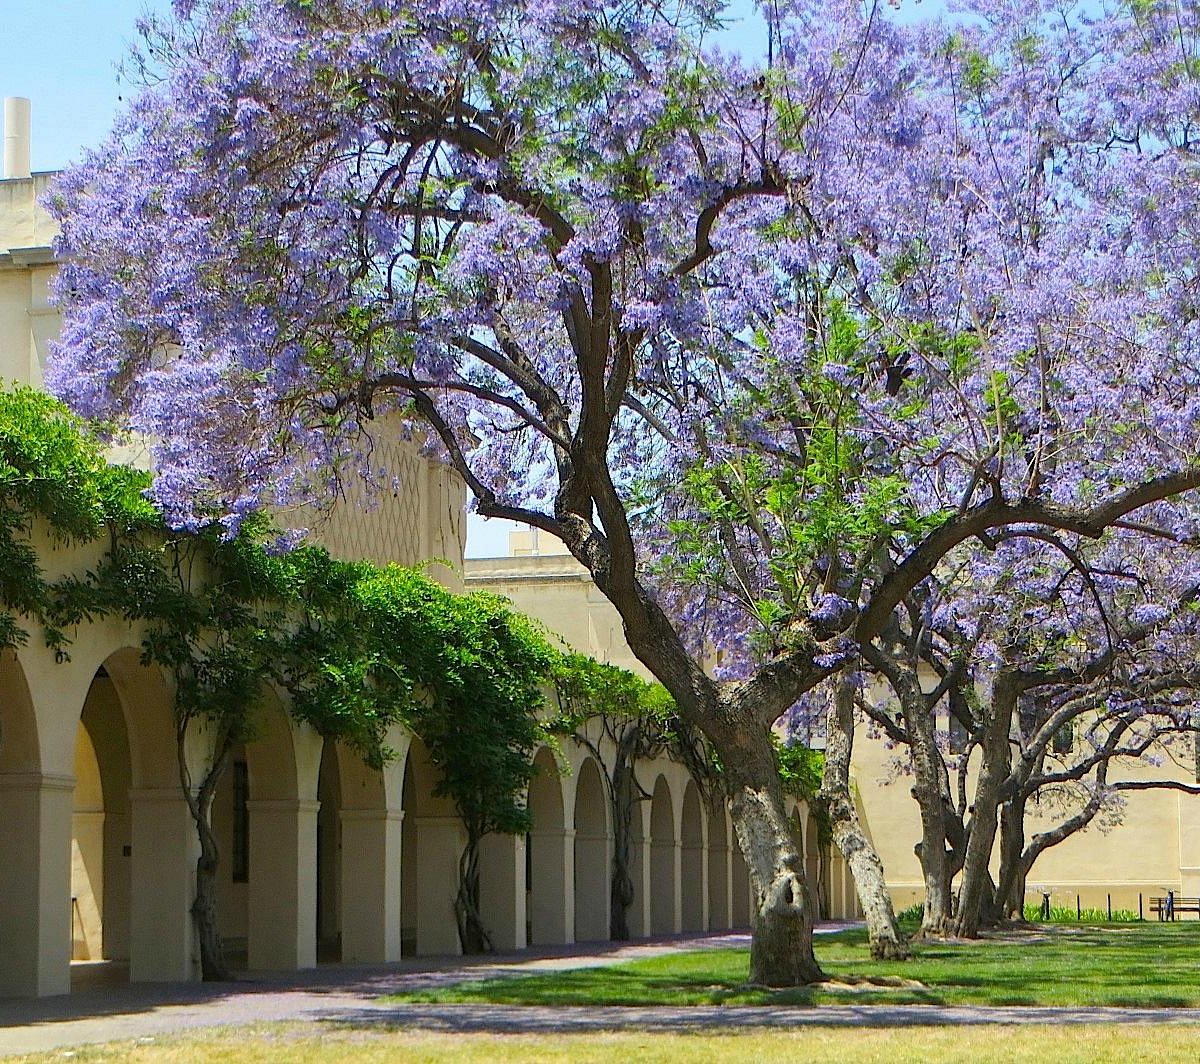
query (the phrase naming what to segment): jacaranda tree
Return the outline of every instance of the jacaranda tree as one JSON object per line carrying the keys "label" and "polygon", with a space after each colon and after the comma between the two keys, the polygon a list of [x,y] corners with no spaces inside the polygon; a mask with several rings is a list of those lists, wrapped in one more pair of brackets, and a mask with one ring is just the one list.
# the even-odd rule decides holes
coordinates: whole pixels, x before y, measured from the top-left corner
{"label": "jacaranda tree", "polygon": [[[956,546],[1004,527],[1046,527],[1089,538],[1197,485],[1193,163],[1195,6],[1146,0],[1099,15],[1037,0],[978,0],[958,22],[895,26],[875,3],[774,0],[764,5],[764,61],[753,64],[709,45],[717,0],[176,0],[174,21],[146,27],[147,90],[131,103],[109,141],[61,179],[51,204],[63,223],[65,329],[48,380],[84,414],[127,424],[155,438],[158,502],[181,524],[220,518],[231,528],[258,504],[321,495],[350,469],[378,477],[362,441],[377,414],[400,412],[465,480],[480,514],[522,521],[561,538],[621,614],[629,644],[717,752],[756,895],[751,980],[781,986],[819,978],[803,862],[785,816],[770,728],[780,715],[881,631],[898,606]],[[716,676],[703,667],[712,649],[723,653]]]}

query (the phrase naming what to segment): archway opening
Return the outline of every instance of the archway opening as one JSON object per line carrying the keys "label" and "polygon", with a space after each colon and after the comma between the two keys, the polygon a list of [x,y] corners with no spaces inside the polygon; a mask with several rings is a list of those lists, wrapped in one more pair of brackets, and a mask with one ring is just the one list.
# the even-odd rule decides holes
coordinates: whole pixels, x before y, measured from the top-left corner
{"label": "archway opening", "polygon": [[75,989],[93,985],[97,979],[127,979],[131,948],[132,825],[130,794],[133,784],[130,739],[121,698],[106,666],[99,667],[90,684],[77,725],[74,758],[75,785],[72,799],[71,900],[72,961],[86,966],[76,970],[72,981]]}
{"label": "archway opening", "polygon": [[78,962],[72,975],[74,988],[86,988],[100,981],[129,978],[137,981],[184,980],[195,977],[191,906],[194,896],[195,830],[179,785],[178,756],[171,696],[161,670],[142,663],[139,649],[127,646],[110,654],[95,670],[86,692],[75,729],[70,858],[71,957]]}
{"label": "archway opening", "polygon": [[402,954],[441,955],[458,953],[461,949],[454,906],[459,882],[459,864],[466,838],[465,830],[451,799],[432,795],[440,776],[424,743],[414,735],[410,743],[405,761],[401,793],[402,811],[400,858],[400,946]]}
{"label": "archway opening", "polygon": [[669,934],[677,931],[677,899],[675,817],[673,802],[666,779],[660,775],[654,788],[651,809],[651,935]]}
{"label": "archway opening", "polygon": [[610,835],[608,828],[608,807],[605,788],[599,771],[593,759],[587,757],[580,769],[576,788],[574,813],[575,935],[577,941],[597,941],[610,939],[610,906],[611,886],[609,869]]}
{"label": "archway opening", "polygon": [[705,878],[706,868],[704,848],[704,820],[699,790],[695,782],[690,779],[685,790],[682,813],[680,869],[681,899],[681,930],[685,932],[699,932],[705,930]]}
{"label": "archway opening", "polygon": [[417,862],[419,823],[414,778],[413,754],[411,748],[405,764],[402,786],[402,808],[404,812],[402,827],[401,862],[401,956],[414,956],[417,951],[417,935],[419,915],[418,886],[419,871]]}
{"label": "archway opening", "polygon": [[319,963],[333,963],[341,960],[341,846],[342,792],[340,767],[335,743],[327,740],[323,745],[318,778],[318,799],[316,861],[317,871],[316,896],[316,924],[317,958]]}
{"label": "archway opening", "polygon": [[531,819],[531,828],[527,841],[527,910],[529,925],[529,939],[532,944],[562,944],[572,940],[573,906],[568,907],[568,853],[573,860],[573,847],[569,850],[565,826],[561,779],[551,751],[543,747],[533,760],[537,773],[529,784],[528,803]]}
{"label": "archway opening", "polygon": [[715,801],[708,811],[708,856],[709,928],[713,930],[727,930],[730,926],[730,885],[729,850],[726,809],[723,803]]}

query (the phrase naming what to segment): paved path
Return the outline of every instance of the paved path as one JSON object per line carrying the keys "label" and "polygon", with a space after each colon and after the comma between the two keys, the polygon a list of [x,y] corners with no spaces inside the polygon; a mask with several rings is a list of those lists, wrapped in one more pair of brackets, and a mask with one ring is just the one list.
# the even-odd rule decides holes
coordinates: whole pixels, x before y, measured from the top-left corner
{"label": "paved path", "polygon": [[457,1032],[582,1032],[631,1028],[664,1031],[766,1027],[964,1025],[990,1024],[1179,1023],[1200,1024],[1200,1009],[1146,1009],[851,1005],[811,1007],[702,1006],[690,1007],[555,1007],[392,1004],[378,1001],[381,994],[531,972],[606,965],[668,952],[748,944],[748,935],[673,937],[632,945],[552,948],[467,963],[460,958],[414,960],[384,967],[329,966],[283,979],[262,977],[231,984],[148,984],[106,983],[102,975],[79,968],[80,989],[68,996],[30,1001],[0,1001],[0,1056],[40,1051],[95,1042],[149,1038],[202,1028],[279,1021],[317,1021],[334,1025],[406,1027]]}

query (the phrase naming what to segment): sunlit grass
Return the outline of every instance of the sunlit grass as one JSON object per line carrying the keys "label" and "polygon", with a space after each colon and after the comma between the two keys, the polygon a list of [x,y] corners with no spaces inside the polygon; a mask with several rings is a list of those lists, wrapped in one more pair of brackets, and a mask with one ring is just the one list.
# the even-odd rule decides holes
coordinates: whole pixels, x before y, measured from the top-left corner
{"label": "sunlit grass", "polygon": [[1200,922],[1162,925],[1155,923],[1114,927],[1052,927],[1019,936],[1019,940],[919,944],[911,962],[873,962],[868,955],[865,932],[854,931],[818,938],[818,959],[832,980],[897,976],[924,984],[919,988],[860,986],[845,990],[809,989],[770,991],[747,987],[748,953],[743,948],[670,954],[613,966],[496,979],[401,995],[395,1000],[429,1002],[485,1002],[544,1005],[625,1005],[903,1003],[1003,1005],[1134,1006],[1200,1006]]}
{"label": "sunlit grass", "polygon": [[294,1064],[475,1064],[479,1062],[606,1062],[670,1061],[675,1064],[720,1060],[789,1064],[836,1061],[941,1063],[969,1059],[974,1064],[1019,1064],[1051,1060],[1059,1064],[1131,1064],[1194,1059],[1200,1036],[1196,1027],[1169,1025],[1090,1025],[1066,1028],[993,1026],[964,1028],[910,1027],[895,1029],[808,1028],[786,1031],[717,1032],[698,1034],[654,1034],[641,1032],[535,1035],[458,1034],[289,1024],[214,1031],[183,1036],[75,1049],[10,1059],[28,1064],[70,1061],[74,1064],[259,1064],[282,1061]]}

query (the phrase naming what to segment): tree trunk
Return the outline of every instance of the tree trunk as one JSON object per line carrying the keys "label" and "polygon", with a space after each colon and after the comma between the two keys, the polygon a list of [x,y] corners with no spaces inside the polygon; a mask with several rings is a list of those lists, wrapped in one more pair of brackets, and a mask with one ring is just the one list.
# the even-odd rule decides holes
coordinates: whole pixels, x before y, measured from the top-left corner
{"label": "tree trunk", "polygon": [[614,842],[610,889],[610,934],[613,941],[627,941],[631,937],[628,921],[628,912],[636,895],[630,869],[632,818],[636,803],[633,759],[639,740],[640,724],[634,723],[623,731],[617,742],[610,788]]}
{"label": "tree trunk", "polygon": [[907,943],[897,926],[891,898],[886,886],[882,862],[862,828],[850,790],[849,773],[853,742],[854,686],[848,681],[840,681],[827,713],[827,739],[823,780],[819,796],[827,805],[834,840],[849,866],[867,924],[871,953],[874,959],[906,959],[911,955]]}
{"label": "tree trunk", "polygon": [[997,905],[1003,918],[1023,918],[1025,885],[1024,858],[1025,836],[1024,832],[1025,800],[1024,795],[1018,795],[1003,804],[1000,815],[1000,866],[996,894]]}
{"label": "tree trunk", "polygon": [[825,978],[813,954],[813,907],[803,870],[803,860],[786,814],[771,728],[780,715],[822,677],[820,669],[785,658],[761,669],[750,681],[715,683],[686,648],[668,616],[636,579],[636,556],[623,506],[605,468],[590,466],[592,496],[586,500],[589,512],[594,504],[607,534],[604,538],[592,534],[589,520],[571,512],[561,491],[556,507],[561,523],[560,537],[621,615],[629,647],[671,694],[683,721],[704,734],[721,760],[735,829],[747,865],[756,902],[752,916],[751,982],[769,986],[797,986]]}
{"label": "tree trunk", "polygon": [[198,790],[193,794],[191,777],[186,760],[186,739],[189,720],[185,718],[177,725],[177,756],[181,785],[198,835],[200,850],[196,872],[196,893],[191,909],[200,951],[201,973],[203,981],[230,981],[232,975],[225,961],[220,933],[216,876],[219,865],[219,850],[211,826],[211,810],[217,786],[227,766],[233,743],[227,732],[219,736],[212,763]]}
{"label": "tree trunk", "polygon": [[947,796],[943,784],[944,764],[937,748],[932,715],[918,689],[919,703],[915,698],[905,699],[903,708],[910,741],[911,757],[915,780],[911,794],[918,803],[923,835],[918,850],[924,880],[925,894],[920,937],[938,937],[946,934],[951,920],[951,883],[953,871],[947,848],[946,811]]}
{"label": "tree trunk", "polygon": [[725,768],[735,831],[748,867],[755,902],[752,914],[751,984],[776,987],[801,985],[825,979],[813,952],[814,904],[803,870],[803,859],[785,809],[776,759],[769,733],[746,721],[712,738]]}
{"label": "tree trunk", "polygon": [[201,846],[201,854],[197,862],[196,883],[196,894],[192,907],[192,912],[200,949],[202,980],[207,981],[226,981],[233,978],[224,959],[223,946],[220,934],[217,895],[216,873],[219,866],[219,855],[212,832],[206,820],[200,820],[197,825]]}
{"label": "tree trunk", "polygon": [[494,948],[482,920],[480,912],[480,884],[479,849],[482,836],[477,831],[470,831],[467,843],[460,858],[459,867],[459,884],[454,907],[461,947],[464,955],[475,955],[492,952]]}
{"label": "tree trunk", "polygon": [[994,890],[989,865],[996,834],[1002,786],[1008,778],[1011,766],[1011,754],[1009,732],[1017,693],[1010,684],[997,681],[993,692],[991,721],[987,725],[982,745],[982,763],[975,792],[971,824],[964,861],[958,908],[951,926],[955,936],[975,938],[986,914],[986,908]]}

